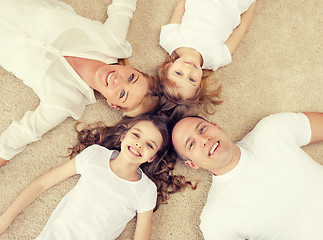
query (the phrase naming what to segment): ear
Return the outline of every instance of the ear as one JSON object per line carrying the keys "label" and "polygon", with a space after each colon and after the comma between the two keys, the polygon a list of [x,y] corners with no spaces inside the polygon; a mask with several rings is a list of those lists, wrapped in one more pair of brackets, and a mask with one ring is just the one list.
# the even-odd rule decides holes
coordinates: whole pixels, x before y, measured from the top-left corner
{"label": "ear", "polygon": [[106,100],[108,104],[109,105],[115,109],[118,110],[122,110],[120,108],[112,103],[111,103],[107,100]]}
{"label": "ear", "polygon": [[192,161],[186,160],[185,159],[185,164],[190,167],[194,169],[199,169],[199,167],[195,165]]}

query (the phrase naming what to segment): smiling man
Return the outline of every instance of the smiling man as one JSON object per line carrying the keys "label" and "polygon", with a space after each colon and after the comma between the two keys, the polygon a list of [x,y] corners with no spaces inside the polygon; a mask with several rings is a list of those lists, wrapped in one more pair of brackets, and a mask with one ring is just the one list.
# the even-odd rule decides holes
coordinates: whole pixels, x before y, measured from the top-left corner
{"label": "smiling man", "polygon": [[206,204],[201,215],[201,228],[205,239],[269,239],[273,240],[300,239],[308,239],[315,240],[323,239],[323,233],[321,226],[323,219],[323,167],[308,156],[300,147],[311,143],[323,141],[323,113],[282,113],[272,115],[260,121],[254,129],[241,140],[235,144],[220,127],[199,117],[186,117],[175,124],[172,133],[172,142],[177,153],[185,162],[189,166],[195,169],[202,168],[213,173],[213,180]]}

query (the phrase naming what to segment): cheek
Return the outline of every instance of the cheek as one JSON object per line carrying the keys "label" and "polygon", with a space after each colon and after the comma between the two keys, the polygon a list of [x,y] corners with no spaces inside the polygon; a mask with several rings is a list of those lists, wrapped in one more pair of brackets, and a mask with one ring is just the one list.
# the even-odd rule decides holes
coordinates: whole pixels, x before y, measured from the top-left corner
{"label": "cheek", "polygon": [[114,91],[109,90],[105,90],[103,94],[102,94],[106,99],[111,106],[111,102],[113,104],[116,104],[116,95]]}

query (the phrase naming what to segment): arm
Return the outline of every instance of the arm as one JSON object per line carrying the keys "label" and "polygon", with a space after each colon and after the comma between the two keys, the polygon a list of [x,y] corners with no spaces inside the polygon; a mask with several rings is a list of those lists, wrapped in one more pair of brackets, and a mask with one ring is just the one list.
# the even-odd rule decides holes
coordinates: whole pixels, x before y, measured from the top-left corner
{"label": "arm", "polygon": [[180,24],[185,11],[185,4],[186,0],[180,0],[176,7],[170,20],[170,23],[173,24]]}
{"label": "arm", "polygon": [[136,4],[137,0],[113,0],[111,5],[110,3],[107,10],[108,18],[104,24],[107,28],[108,27],[117,39],[122,42],[126,40],[131,20],[136,9]]}
{"label": "arm", "polygon": [[255,2],[251,4],[247,11],[242,14],[241,17],[241,21],[238,27],[234,29],[232,33],[228,39],[225,43],[225,44],[228,48],[231,54],[232,55],[235,51],[242,40],[250,25],[254,10],[255,6]]}
{"label": "arm", "polygon": [[24,149],[26,145],[32,142],[39,140],[43,134],[55,127],[65,120],[70,114],[66,111],[62,110],[50,105],[41,103],[34,112],[30,111],[26,112],[26,113],[21,120],[17,122],[15,121],[2,133],[0,137],[0,166],[6,162],[1,160],[9,160]]}
{"label": "arm", "polygon": [[0,218],[0,234],[4,233],[7,228],[12,222],[20,212],[21,212],[29,205],[42,193],[48,189],[69,177],[76,174],[75,159],[72,159],[64,164],[51,170],[44,175],[39,177],[27,186],[17,197],[14,201],[9,207],[2,215]]}
{"label": "arm", "polygon": [[138,213],[137,216],[137,220],[135,233],[134,240],[148,240],[150,239],[151,225],[153,210],[152,210],[141,213]]}
{"label": "arm", "polygon": [[303,114],[305,114],[306,115],[310,122],[311,128],[311,138],[310,143],[320,142],[323,141],[323,113],[307,112]]}

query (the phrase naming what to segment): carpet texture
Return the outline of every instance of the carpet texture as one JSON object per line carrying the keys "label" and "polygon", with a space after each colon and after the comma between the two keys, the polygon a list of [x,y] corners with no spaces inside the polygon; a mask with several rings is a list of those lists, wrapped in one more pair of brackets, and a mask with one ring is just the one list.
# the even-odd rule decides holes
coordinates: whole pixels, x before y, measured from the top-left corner
{"label": "carpet texture", "polygon": [[[223,103],[217,107],[217,112],[207,118],[221,125],[235,141],[240,139],[253,128],[260,119],[272,113],[291,111],[295,112],[314,111],[323,111],[322,44],[323,34],[322,27],[322,0],[258,0],[252,22],[248,32],[235,53],[231,64],[217,70],[217,77],[223,85],[222,97]],[[77,139],[74,130],[75,119],[69,118],[60,125],[43,136],[42,140],[28,145],[25,150],[0,169],[0,215],[24,187],[35,178],[68,159],[59,157],[68,153],[67,148],[73,145]],[[178,162],[175,173],[185,175],[188,179],[200,182],[196,191],[188,189],[183,192],[172,195],[168,203],[163,205],[153,216],[151,240],[198,240],[203,238],[199,228],[199,217],[206,199],[212,176],[205,170],[192,170]],[[160,27],[168,22],[178,0],[139,0],[129,32],[128,39],[133,48],[133,55],[129,60],[133,66],[154,75],[158,66],[167,54],[158,44]],[[79,177],[72,177],[43,194],[16,219],[4,235],[0,235],[0,240],[32,240],[39,234],[54,209],[64,195],[74,186]],[[19,120],[26,111],[35,109],[39,102],[37,96],[17,78],[0,67],[0,132],[6,129],[13,120]],[[112,0],[63,0],[73,7],[78,14],[101,22],[106,19],[106,7]],[[108,126],[116,123],[121,117],[121,113],[107,106],[101,99],[95,104],[87,107],[81,121],[85,123],[90,123],[103,120]],[[323,143],[304,147],[305,151],[318,162],[323,164]],[[132,239],[136,220],[131,220],[118,240]]]}

